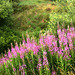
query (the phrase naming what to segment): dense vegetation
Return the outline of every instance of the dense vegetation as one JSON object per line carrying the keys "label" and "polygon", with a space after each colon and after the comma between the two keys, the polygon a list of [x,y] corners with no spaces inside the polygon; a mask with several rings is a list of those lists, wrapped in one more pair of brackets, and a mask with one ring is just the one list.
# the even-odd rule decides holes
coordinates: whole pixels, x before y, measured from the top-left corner
{"label": "dense vegetation", "polygon": [[69,29],[69,27],[66,29],[63,28],[62,31],[60,28],[58,23],[58,28],[57,32],[58,36],[57,38],[53,35],[52,35],[48,32],[47,31],[44,35],[40,34],[39,36],[39,40],[40,41],[36,42],[37,38],[35,41],[34,38],[30,39],[28,34],[27,33],[27,38],[26,42],[23,36],[23,40],[22,45],[20,42],[20,48],[17,43],[16,41],[15,44],[15,49],[12,44],[11,42],[11,52],[8,48],[8,53],[3,55],[5,56],[0,60],[0,70],[2,75],[8,75],[6,74],[13,75],[20,75],[18,74],[23,75],[61,75],[65,74],[65,75],[69,74],[70,75],[70,73],[74,74],[75,72],[74,68],[75,66],[75,29],[74,27],[70,27]]}
{"label": "dense vegetation", "polygon": [[[23,73],[25,70],[25,74],[29,75],[30,74],[39,75],[37,74],[43,75],[41,74],[47,75],[51,75],[49,74],[56,75],[64,75],[62,74],[68,75],[66,74],[70,75],[75,73],[75,56],[74,58],[75,50],[75,12],[75,0],[0,0],[0,59],[0,64],[2,64],[0,67],[0,68],[2,75],[7,75],[9,72],[9,75],[15,75]],[[50,41],[46,39],[48,35],[53,38],[50,39],[56,41],[56,46],[54,41],[49,44],[52,45],[51,52],[49,49],[50,47],[46,41]],[[23,67],[23,63],[25,67],[25,68],[20,71],[18,71],[19,69],[19,67]],[[21,55],[22,51],[20,50],[24,50],[24,53],[22,56],[25,58],[21,59]],[[47,61],[46,66],[43,65],[44,59]],[[23,49],[26,49],[30,51],[27,52],[25,54],[25,50]],[[55,52],[55,48],[57,45],[58,50],[56,51]],[[37,68],[36,70],[36,68],[39,63],[39,67],[41,66],[41,68]],[[13,54],[12,49],[14,50],[15,54]],[[31,49],[31,43],[32,44],[34,45],[32,47]],[[21,52],[17,52],[18,48],[20,51]],[[14,57],[15,55],[16,54],[17,55],[15,59]],[[26,60],[28,61],[26,62],[24,62],[24,59]],[[6,70],[6,67],[8,64],[8,68]],[[26,42],[24,42],[24,37],[25,39]],[[13,46],[13,48],[11,45],[12,42]],[[29,39],[30,37],[31,41],[27,39]],[[31,50],[29,50],[29,49],[30,46]],[[12,64],[9,64],[10,61]],[[32,66],[28,65],[31,64],[32,64]],[[12,59],[12,63],[10,60]],[[34,52],[33,47],[35,50]],[[3,73],[4,68],[5,70]],[[27,56],[25,57],[24,55],[25,55]],[[17,45],[17,50],[16,48]],[[33,62],[28,62],[31,61]],[[8,63],[3,63],[6,62]],[[29,33],[29,37],[28,35]],[[39,36],[40,34],[40,38]],[[64,44],[65,42],[65,46]],[[67,49],[67,53],[66,51]],[[37,53],[36,55],[36,51]],[[14,63],[15,61],[15,65]],[[67,41],[64,41],[65,40]],[[16,63],[17,62],[19,63]],[[53,74],[54,73],[56,74]]]}
{"label": "dense vegetation", "polygon": [[12,42],[14,45],[14,40],[18,42],[18,44],[21,40],[22,42],[22,33],[24,33],[28,32],[31,38],[32,34],[33,35],[37,37],[38,39],[39,35],[39,31],[41,30],[44,34],[45,30],[49,30],[49,31],[54,33],[52,34],[56,34],[57,26],[57,22],[59,21],[61,28],[64,21],[65,27],[66,29],[68,24],[69,26],[72,20],[74,26],[75,22],[74,9],[75,8],[74,6],[75,2],[74,0],[70,1],[72,0],[65,0],[65,2],[60,0],[51,1],[47,0],[32,0],[34,1],[28,0],[24,1],[16,0],[1,0],[0,3],[0,11],[1,9],[0,14],[1,14],[0,17],[0,42],[1,40],[0,45],[0,53],[3,52],[5,51],[3,50],[7,50],[8,46],[10,49],[10,43]]}
{"label": "dense vegetation", "polygon": [[21,39],[20,31],[18,34],[18,32],[14,30],[14,23],[13,19],[14,19],[12,15],[14,10],[13,8],[13,4],[8,0],[0,0],[0,55],[2,51],[3,53],[5,49],[6,51],[9,46],[10,48],[10,44],[12,41],[13,43],[15,39],[16,41],[19,40],[21,41],[20,37]]}

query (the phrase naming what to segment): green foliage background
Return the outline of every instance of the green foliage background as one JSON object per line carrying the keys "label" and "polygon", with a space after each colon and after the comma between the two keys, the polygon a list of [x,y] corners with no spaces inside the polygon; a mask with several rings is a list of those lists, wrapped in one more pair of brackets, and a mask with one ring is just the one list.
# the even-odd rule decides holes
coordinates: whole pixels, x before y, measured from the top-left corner
{"label": "green foliage background", "polygon": [[[12,42],[14,45],[14,40],[18,42],[18,44],[21,40],[22,42],[22,33],[25,34],[26,34],[27,31],[30,36],[31,37],[35,36],[36,38],[37,39],[38,39],[40,31],[43,33],[47,31],[45,30],[48,30],[55,35],[57,32],[56,33],[57,27],[57,23],[59,20],[60,27],[63,28],[62,25],[64,21],[64,25],[66,26],[64,26],[66,29],[69,24],[69,27],[72,20],[74,27],[75,27],[75,0],[0,0],[0,53],[4,52],[4,50],[7,50],[8,46],[10,49],[10,43]],[[53,5],[57,7],[53,10],[52,11],[51,7],[47,7],[43,12],[42,8],[44,9],[47,5],[47,4],[51,4],[52,7]],[[36,9],[40,6],[41,6],[41,9]],[[41,5],[45,6],[44,8]]]}
{"label": "green foliage background", "polygon": [[8,1],[10,0],[0,0],[0,18],[4,18],[3,19],[5,18],[13,12],[12,5],[13,4]]}
{"label": "green foliage background", "polygon": [[65,1],[63,1],[59,0],[62,2],[57,2],[57,6],[58,8],[51,13],[50,12],[49,18],[50,20],[48,22],[48,28],[50,31],[51,32],[54,34],[56,34],[57,28],[57,22],[59,22],[61,28],[63,28],[63,26],[62,26],[64,22],[64,26],[66,29],[68,25],[71,26],[71,21],[73,24],[75,28],[75,14],[74,16],[75,12],[75,1],[73,0],[67,0],[66,4]]}
{"label": "green foliage background", "polygon": [[14,43],[14,41],[15,39],[18,43],[23,40],[22,39],[21,40],[22,36],[19,31],[19,34],[18,32],[14,30],[14,23],[13,19],[14,19],[12,15],[13,13],[13,8],[12,4],[13,4],[11,1],[7,0],[0,0],[0,53],[3,53],[5,49],[7,52],[7,49],[11,47],[10,44],[10,43]]}

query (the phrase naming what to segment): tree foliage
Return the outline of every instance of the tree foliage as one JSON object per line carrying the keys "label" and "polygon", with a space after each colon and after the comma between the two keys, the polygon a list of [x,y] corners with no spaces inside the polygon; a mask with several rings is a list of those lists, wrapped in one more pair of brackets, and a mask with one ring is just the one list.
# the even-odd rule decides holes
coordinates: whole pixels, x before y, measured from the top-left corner
{"label": "tree foliage", "polygon": [[0,0],[0,19],[4,19],[5,18],[9,16],[7,15],[9,15],[13,12],[12,3],[8,1],[10,0]]}

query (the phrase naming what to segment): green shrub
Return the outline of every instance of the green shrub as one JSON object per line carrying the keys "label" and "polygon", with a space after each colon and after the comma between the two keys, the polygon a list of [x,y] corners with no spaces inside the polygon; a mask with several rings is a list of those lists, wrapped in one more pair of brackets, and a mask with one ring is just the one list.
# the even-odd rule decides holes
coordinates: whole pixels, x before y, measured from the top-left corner
{"label": "green shrub", "polygon": [[18,44],[21,40],[22,42],[22,34],[19,32],[9,28],[10,27],[4,26],[5,27],[0,27],[0,53],[3,53],[5,49],[7,52],[7,49],[11,47],[11,43],[15,44],[14,43],[14,40],[18,42]]}
{"label": "green shrub", "polygon": [[11,1],[10,3],[9,0],[0,0],[0,27],[5,26],[6,25],[11,27],[13,24],[13,17],[11,16],[13,12],[13,9]]}
{"label": "green shrub", "polygon": [[55,12],[59,12],[63,13],[64,12],[71,13],[71,14],[75,12],[75,1],[73,0],[68,1],[67,3],[63,1],[60,3],[58,1],[57,6],[58,7],[55,11]]}
{"label": "green shrub", "polygon": [[[75,2],[74,0],[67,0],[67,3],[63,1],[61,3],[57,3],[57,7],[56,10],[55,10],[51,13],[49,17],[50,21],[48,21],[48,28],[50,31],[51,32],[55,34],[57,29],[57,24],[58,20],[61,28],[62,26],[63,21],[65,25],[65,29],[69,24],[70,26],[71,19],[72,21],[74,26],[75,22],[75,14],[74,16],[75,8],[74,6]],[[60,0],[60,1],[61,1],[62,0]]]}
{"label": "green shrub", "polygon": [[3,17],[3,19],[7,17],[9,16],[7,15],[10,15],[13,11],[12,7],[12,3],[9,2],[9,0],[0,0],[0,19],[2,19]]}
{"label": "green shrub", "polygon": [[50,21],[48,23],[48,28],[50,31],[51,32],[55,34],[57,29],[57,24],[58,20],[61,28],[62,26],[63,21],[65,25],[65,28],[70,24],[72,19],[74,18],[69,15],[71,14],[65,13],[51,13],[49,17],[50,19]]}

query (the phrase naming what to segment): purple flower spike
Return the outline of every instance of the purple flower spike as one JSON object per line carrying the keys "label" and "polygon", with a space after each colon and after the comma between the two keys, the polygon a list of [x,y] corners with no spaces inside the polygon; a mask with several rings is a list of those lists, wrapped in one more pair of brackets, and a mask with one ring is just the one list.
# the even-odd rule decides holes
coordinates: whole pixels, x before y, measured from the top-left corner
{"label": "purple flower spike", "polygon": [[12,42],[11,44],[11,52],[13,53],[14,57],[17,57],[17,53],[15,49],[16,48],[13,48]]}
{"label": "purple flower spike", "polygon": [[48,54],[46,53],[48,52],[43,52],[44,55]]}
{"label": "purple flower spike", "polygon": [[63,58],[65,59],[68,58],[67,54],[66,56],[65,54]]}
{"label": "purple flower spike", "polygon": [[51,75],[56,75],[56,72],[53,70]]}
{"label": "purple flower spike", "polygon": [[27,38],[27,43],[30,43],[30,39],[28,35]]}
{"label": "purple flower spike", "polygon": [[16,68],[13,68],[14,73],[16,70]]}
{"label": "purple flower spike", "polygon": [[8,50],[8,57],[11,58],[12,58],[12,55],[9,49]]}
{"label": "purple flower spike", "polygon": [[19,71],[23,70],[22,69],[22,66],[19,66]]}
{"label": "purple flower spike", "polygon": [[44,51],[43,54],[43,64],[44,68],[46,66],[48,66],[48,61],[46,56],[47,52]]}
{"label": "purple flower spike", "polygon": [[43,66],[48,65],[48,61],[46,56],[44,56],[43,61]]}
{"label": "purple flower spike", "polygon": [[71,57],[71,55],[68,56]]}
{"label": "purple flower spike", "polygon": [[24,57],[23,51],[22,53],[20,50],[20,58],[23,59]]}
{"label": "purple flower spike", "polygon": [[65,48],[65,52],[66,51],[69,49],[67,45]]}
{"label": "purple flower spike", "polygon": [[18,53],[19,53],[19,48],[17,43],[16,41],[15,48]]}
{"label": "purple flower spike", "polygon": [[23,70],[23,75],[25,75],[25,72]]}
{"label": "purple flower spike", "polygon": [[22,67],[25,68],[26,68],[26,64],[23,64]]}
{"label": "purple flower spike", "polygon": [[54,70],[51,75],[56,75],[56,72]]}
{"label": "purple flower spike", "polygon": [[42,60],[39,56],[37,68],[40,69],[42,67],[41,60]]}
{"label": "purple flower spike", "polygon": [[44,41],[43,35],[42,37],[40,34],[40,38],[39,41],[42,48],[42,45],[45,46]]}

